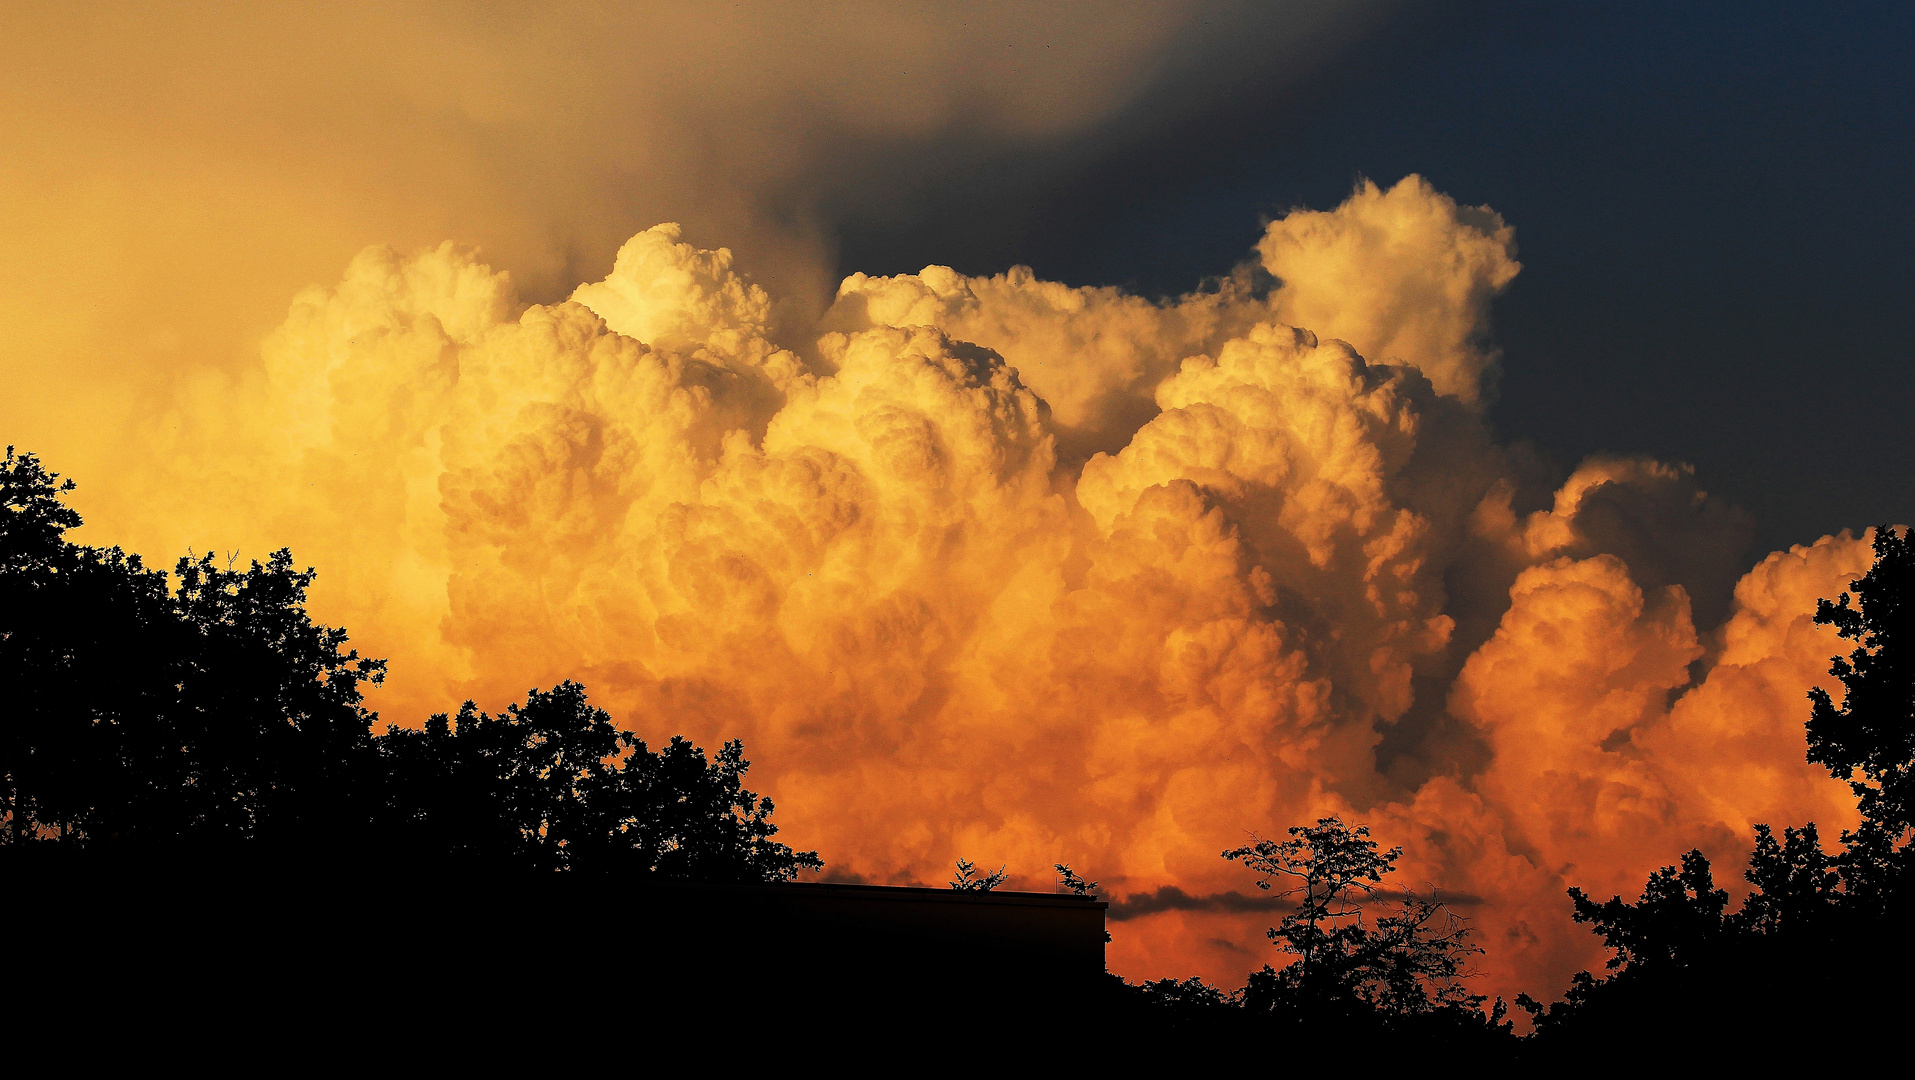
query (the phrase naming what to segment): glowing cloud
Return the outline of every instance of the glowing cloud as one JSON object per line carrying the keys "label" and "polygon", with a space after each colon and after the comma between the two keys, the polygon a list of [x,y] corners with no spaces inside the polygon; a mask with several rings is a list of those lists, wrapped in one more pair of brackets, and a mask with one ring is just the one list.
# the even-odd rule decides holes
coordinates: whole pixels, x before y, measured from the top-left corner
{"label": "glowing cloud", "polygon": [[[151,435],[167,451],[153,460],[152,514],[231,541],[286,543],[321,568],[321,611],[395,666],[382,707],[407,723],[470,694],[488,705],[574,675],[644,735],[743,736],[793,844],[825,852],[835,873],[879,881],[939,882],[956,856],[1009,865],[1032,887],[1055,860],[1088,869],[1138,908],[1113,941],[1112,966],[1130,976],[1199,973],[1231,982],[1263,960],[1264,911],[1219,899],[1247,884],[1220,849],[1329,812],[1357,816],[1409,849],[1407,883],[1474,898],[1497,993],[1551,990],[1592,948],[1567,918],[1563,888],[1624,889],[1692,843],[1733,861],[1754,821],[1846,823],[1842,788],[1802,761],[1803,692],[1836,644],[1808,622],[1814,596],[1831,594],[1867,564],[1865,540],[1845,536],[1770,557],[1735,584],[1746,524],[1675,466],[1613,458],[1584,463],[1542,511],[1515,512],[1525,479],[1490,438],[1477,408],[1494,359],[1483,322],[1489,298],[1516,273],[1509,227],[1410,178],[1386,190],[1365,184],[1340,208],[1273,221],[1258,252],[1281,286],[1259,295],[1246,272],[1209,291],[1162,303],[1037,280],[1027,269],[974,279],[937,266],[902,278],[849,277],[814,332],[781,333],[776,298],[745,278],[729,250],[696,248],[674,224],[641,231],[620,249],[610,274],[553,305],[523,304],[506,278],[460,248],[360,254],[337,286],[303,292],[247,377],[213,382]],[[1416,769],[1381,765],[1384,737],[1414,723]]]}

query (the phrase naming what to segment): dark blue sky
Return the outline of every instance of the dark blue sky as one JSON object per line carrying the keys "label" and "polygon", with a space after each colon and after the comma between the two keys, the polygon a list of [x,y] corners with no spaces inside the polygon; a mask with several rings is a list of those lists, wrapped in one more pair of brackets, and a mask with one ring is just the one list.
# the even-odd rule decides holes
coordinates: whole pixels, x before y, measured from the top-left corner
{"label": "dark blue sky", "polygon": [[1915,376],[1909,361],[1915,321],[1909,253],[1915,242],[1915,5],[1859,3],[1836,7],[1739,2],[1732,4],[1429,3],[1410,8],[1300,83],[1257,87],[1140,135],[1122,123],[1045,162],[991,163],[924,190],[910,214],[845,227],[844,266],[893,273],[940,261],[976,273],[1028,262],[1046,277],[1174,294],[1240,261],[1258,235],[1259,216],[1338,204],[1361,175],[1387,184],[1416,171],[1462,202],[1491,205],[1516,227],[1522,274],[1494,310],[1505,370],[1492,418],[1504,439],[1531,439],[1565,470],[1591,451],[1640,452],[1694,463],[1705,487],[1755,512],[1762,550],[1887,520],[1915,523]]}

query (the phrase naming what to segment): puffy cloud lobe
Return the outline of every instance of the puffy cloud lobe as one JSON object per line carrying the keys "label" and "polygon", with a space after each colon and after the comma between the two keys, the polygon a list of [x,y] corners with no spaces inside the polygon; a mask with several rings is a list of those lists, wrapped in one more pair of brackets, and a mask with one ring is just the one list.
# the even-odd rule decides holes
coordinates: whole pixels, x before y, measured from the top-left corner
{"label": "puffy cloud lobe", "polygon": [[1258,248],[1265,268],[1284,283],[1274,297],[1277,317],[1329,337],[1343,338],[1372,360],[1412,363],[1423,371],[1440,392],[1476,402],[1496,357],[1487,340],[1489,300],[1512,280],[1521,267],[1514,259],[1513,230],[1486,207],[1462,207],[1414,175],[1385,190],[1366,180],[1343,206],[1332,212],[1296,211],[1271,224]]}
{"label": "puffy cloud lobe", "polygon": [[632,236],[619,250],[611,274],[604,280],[579,286],[570,298],[594,311],[613,332],[660,348],[688,353],[715,347],[728,354],[748,353],[754,345],[762,346],[771,315],[771,301],[763,289],[734,274],[732,253],[727,249],[703,251],[681,241],[682,227],[670,222]]}
{"label": "puffy cloud lobe", "polygon": [[[775,300],[743,276],[727,251],[696,248],[672,225],[633,236],[608,275],[555,305],[521,304],[508,280],[459,248],[362,254],[336,287],[302,293],[250,380],[206,386],[163,468],[245,479],[248,498],[204,498],[174,512],[289,544],[323,569],[315,602],[396,667],[383,707],[407,722],[468,695],[494,703],[573,675],[646,735],[743,736],[792,839],[864,880],[938,882],[955,856],[1007,863],[1035,888],[1054,860],[1085,868],[1120,895],[1222,896],[1247,884],[1218,850],[1331,812],[1360,817],[1409,849],[1404,883],[1474,896],[1498,992],[1550,990],[1592,947],[1564,913],[1563,887],[1622,891],[1693,843],[1733,861],[1752,822],[1839,818],[1842,789],[1801,761],[1802,693],[1836,644],[1807,617],[1867,563],[1866,544],[1846,536],[1770,557],[1727,593],[1741,523],[1676,466],[1615,458],[1585,462],[1542,511],[1515,513],[1522,477],[1479,417],[1483,301],[1513,273],[1507,228],[1411,179],[1383,193],[1366,185],[1341,209],[1272,223],[1263,254],[1284,285],[1260,299],[1244,277],[1167,304],[1036,280],[1027,270],[980,280],[935,267],[903,278],[849,278],[818,332],[786,348],[774,327]],[[1264,912],[1214,903],[1160,911],[1122,924],[1111,962],[1131,976],[1200,973],[1230,982],[1263,960]],[[1393,267],[1335,306],[1351,266]],[[1385,741],[1414,726],[1392,753],[1420,755],[1422,769],[1384,769]],[[1336,333],[1286,322],[1291,312],[1319,312]],[[1713,591],[1718,613],[1697,623],[1695,598]]]}
{"label": "puffy cloud lobe", "polygon": [[1560,556],[1582,557],[1602,553],[1617,555],[1629,566],[1634,579],[1648,589],[1680,584],[1694,603],[1697,624],[1704,629],[1716,627],[1726,616],[1754,523],[1745,512],[1709,495],[1698,486],[1692,468],[1649,460],[1598,456],[1582,463],[1556,493],[1550,508],[1530,514],[1518,528],[1507,508],[1507,487],[1497,493],[1505,504],[1482,509],[1501,518],[1505,543],[1519,545],[1526,559]]}
{"label": "puffy cloud lobe", "polygon": [[[1629,749],[1632,732],[1660,717],[1670,692],[1688,683],[1687,665],[1701,655],[1684,596],[1674,588],[1646,598],[1619,559],[1602,555],[1588,560],[1559,559],[1524,571],[1511,589],[1511,606],[1494,637],[1471,657],[1456,685],[1451,710],[1487,730],[1496,761],[1477,788],[1495,803],[1524,811],[1506,824],[1514,843],[1552,856],[1549,864],[1574,880],[1592,858],[1600,865],[1605,852],[1619,845],[1633,851],[1652,851],[1675,810],[1655,769]],[[1609,882],[1591,882],[1592,890],[1606,890]]]}
{"label": "puffy cloud lobe", "polygon": [[1398,371],[1373,369],[1340,342],[1321,346],[1310,332],[1264,323],[1222,349],[1217,360],[1193,357],[1157,389],[1163,410],[1115,458],[1101,454],[1086,465],[1076,493],[1087,511],[1105,528],[1142,493],[1177,479],[1202,485],[1228,504],[1254,544],[1250,578],[1266,607],[1302,605],[1299,616],[1337,631],[1338,644],[1323,661],[1343,668],[1338,684],[1388,719],[1409,707],[1410,655],[1441,649],[1450,626],[1440,612],[1441,588],[1423,578],[1426,520],[1390,500],[1390,482],[1406,465],[1414,444],[1416,415]]}
{"label": "puffy cloud lobe", "polygon": [[917,274],[885,278],[854,274],[844,280],[823,325],[837,328],[930,325],[964,341],[992,342],[1051,408],[1060,435],[1083,453],[1118,450],[1154,411],[1154,390],[1189,355],[1213,352],[1269,314],[1267,303],[1254,298],[1243,274],[1218,282],[1216,289],[1158,304],[1108,288],[1077,288],[1037,279],[1027,266],[989,277],[965,277],[947,267],[931,266]]}
{"label": "puffy cloud lobe", "polygon": [[1829,657],[1844,651],[1829,629],[1813,624],[1816,599],[1845,591],[1873,562],[1871,533],[1855,539],[1846,533],[1768,556],[1736,584],[1733,614],[1712,644],[1717,651],[1706,677],[1674,703],[1664,721],[1635,731],[1631,739],[1650,760],[1669,763],[1667,783],[1688,812],[1735,837],[1715,848],[1722,853],[1739,849],[1753,824],[1816,820],[1830,833],[1859,823],[1851,795],[1798,752],[1803,719],[1799,700],[1812,685],[1839,694],[1839,683],[1828,673]]}

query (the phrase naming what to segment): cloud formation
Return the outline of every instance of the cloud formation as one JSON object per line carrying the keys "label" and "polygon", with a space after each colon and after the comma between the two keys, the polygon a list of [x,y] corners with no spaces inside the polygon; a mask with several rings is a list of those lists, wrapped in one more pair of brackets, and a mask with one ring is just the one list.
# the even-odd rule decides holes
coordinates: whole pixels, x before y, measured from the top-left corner
{"label": "cloud formation", "polygon": [[[0,397],[0,423],[13,439],[97,476],[144,447],[115,438],[188,374],[244,372],[295,290],[326,279],[368,243],[416,249],[454,236],[513,270],[523,297],[554,301],[605,266],[627,236],[667,219],[738,249],[779,302],[774,315],[804,332],[831,295],[836,227],[922,213],[926,198],[950,177],[987,173],[1014,194],[1115,141],[1143,137],[1252,84],[1274,92],[1371,23],[1396,0],[1320,0],[1271,6],[1230,0],[1102,5],[1093,19],[1078,11],[990,1],[958,9],[860,0],[803,6],[341,0],[322,5],[147,4],[109,0],[85,8],[26,0],[0,8],[0,371],[12,392]],[[93,520],[114,518],[139,494],[96,483],[81,502]]]}
{"label": "cloud formation", "polygon": [[1736,866],[1755,821],[1849,823],[1846,790],[1803,761],[1803,697],[1838,644],[1810,621],[1814,605],[1867,567],[1867,537],[1836,536],[1741,567],[1747,524],[1676,465],[1615,457],[1587,461],[1552,493],[1487,431],[1479,405],[1495,361],[1484,322],[1489,298],[1517,272],[1509,226],[1410,177],[1386,189],[1365,183],[1342,207],[1271,222],[1254,272],[1163,302],[1039,280],[1026,269],[974,278],[937,266],[903,277],[850,276],[814,328],[794,334],[733,255],[672,224],[643,230],[620,247],[609,274],[554,304],[529,303],[469,249],[365,250],[335,286],[306,290],[241,379],[209,378],[151,430],[149,532],[180,521],[230,544],[287,543],[322,570],[315,602],[395,671],[380,706],[405,723],[471,695],[491,705],[570,676],[645,736],[743,737],[792,841],[865,881],[940,882],[957,856],[1012,867],[1015,885],[1043,888],[1056,860],[1098,877],[1129,913],[1110,948],[1113,969],[1136,978],[1197,972],[1232,984],[1267,958],[1260,907],[1222,901],[1247,884],[1220,850],[1332,812],[1364,820],[1406,851],[1401,884],[1466,898],[1489,949],[1490,993],[1553,992],[1594,943],[1567,919],[1566,886],[1621,892],[1692,844]]}

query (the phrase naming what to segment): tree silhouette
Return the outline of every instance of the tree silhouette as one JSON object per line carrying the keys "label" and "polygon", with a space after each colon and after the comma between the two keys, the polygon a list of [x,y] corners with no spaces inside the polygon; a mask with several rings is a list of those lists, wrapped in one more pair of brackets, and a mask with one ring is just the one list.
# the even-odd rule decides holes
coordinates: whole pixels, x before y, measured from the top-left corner
{"label": "tree silhouette", "polygon": [[1746,1040],[1761,1040],[1757,1016],[1783,1011],[1805,1029],[1899,1024],[1909,952],[1905,934],[1911,849],[1908,840],[1915,797],[1915,552],[1907,532],[1881,527],[1874,534],[1875,563],[1835,601],[1819,600],[1815,618],[1857,646],[1830,667],[1846,688],[1840,707],[1820,687],[1809,690],[1808,757],[1850,784],[1863,817],[1861,828],[1843,833],[1840,853],[1824,851],[1814,823],[1785,829],[1779,839],[1767,824],[1757,824],[1746,879],[1755,887],[1738,912],[1727,914],[1728,894],[1714,885],[1706,858],[1697,850],[1649,876],[1640,900],[1597,903],[1572,887],[1576,921],[1589,924],[1611,950],[1607,978],[1578,972],[1563,1000],[1545,1007],[1524,994],[1518,1002],[1535,1019],[1539,1038],[1570,1053],[1596,1046],[1625,1026],[1637,1032],[1670,1027],[1670,1018]]}
{"label": "tree silhouette", "polygon": [[987,873],[980,873],[975,865],[969,861],[961,858],[956,860],[956,875],[949,883],[952,890],[966,892],[990,892],[999,887],[1007,878],[1005,867],[1001,866],[995,871]]}
{"label": "tree silhouette", "polygon": [[1075,873],[1068,864],[1056,863],[1053,868],[1060,876],[1060,886],[1077,896],[1088,897],[1098,886],[1099,882],[1086,880]]}
{"label": "tree silhouette", "polygon": [[383,678],[384,662],[341,651],[346,632],[312,623],[303,606],[314,571],[296,571],[285,550],[242,571],[220,567],[211,555],[179,561],[177,586],[119,549],[89,548],[63,539],[81,518],[59,500],[76,486],[10,449],[0,481],[0,691],[9,705],[0,753],[9,791],[7,839],[15,844],[50,838],[85,844],[225,843],[298,832],[300,844],[338,835],[354,815],[339,812],[354,788],[355,758],[368,754],[370,714],[361,707],[360,686]]}
{"label": "tree silhouette", "polygon": [[129,731],[152,776],[161,820],[173,819],[238,837],[324,843],[358,831],[362,799],[370,796],[371,726],[376,716],[363,706],[362,686],[383,683],[387,663],[348,650],[346,630],[314,623],[306,608],[308,591],[318,574],[312,569],[296,570],[290,552],[283,548],[242,571],[221,567],[212,554],[178,560],[173,601],[178,639],[177,699],[156,724]]}
{"label": "tree silhouette", "polygon": [[1279,898],[1296,898],[1296,909],[1267,934],[1297,956],[1294,977],[1299,984],[1319,984],[1341,990],[1353,974],[1345,970],[1358,955],[1366,938],[1357,896],[1371,894],[1401,855],[1401,847],[1379,852],[1367,826],[1348,827],[1336,817],[1326,817],[1311,826],[1291,827],[1289,841],[1258,839],[1255,843],[1223,852],[1224,859],[1241,862],[1258,875],[1257,888],[1272,892],[1274,882],[1288,882],[1287,887],[1274,890]]}
{"label": "tree silhouette", "polygon": [[1527,994],[1519,994],[1515,1003],[1529,1014],[1540,1035],[1573,1033],[1585,1037],[1609,1029],[1626,1017],[1646,1013],[1665,1024],[1669,998],[1694,992],[1699,970],[1718,962],[1724,937],[1736,927],[1724,917],[1729,895],[1715,885],[1709,862],[1698,849],[1683,855],[1680,867],[1666,866],[1650,874],[1640,899],[1632,904],[1617,896],[1598,904],[1577,887],[1569,889],[1576,922],[1590,925],[1613,953],[1604,966],[1613,974],[1600,979],[1586,971],[1576,973],[1563,1000],[1546,1006]]}
{"label": "tree silhouette", "polygon": [[1835,777],[1850,781],[1865,819],[1899,841],[1915,823],[1915,548],[1908,534],[1884,526],[1876,529],[1873,542],[1876,561],[1862,578],[1851,583],[1854,595],[1844,591],[1837,601],[1818,600],[1815,623],[1834,626],[1841,637],[1858,643],[1847,658],[1834,658],[1830,670],[1845,686],[1844,700],[1838,708],[1822,688],[1811,688],[1812,713],[1807,725],[1810,761],[1826,765]]}
{"label": "tree silhouette", "polygon": [[4,777],[7,845],[55,842],[67,849],[196,850],[230,858],[452,861],[490,869],[652,872],[674,877],[753,882],[788,880],[821,860],[774,841],[773,804],[743,787],[743,744],[726,742],[714,759],[680,737],[655,752],[588,702],[584,688],[569,681],[488,717],[468,702],[453,719],[435,715],[421,732],[393,728],[375,738],[362,690],[384,680],[385,663],[350,650],[346,630],[315,623],[306,607],[316,571],[298,569],[285,548],[240,570],[210,554],[180,560],[171,579],[120,550],[84,547],[64,539],[81,518],[60,500],[76,487],[10,447],[0,474],[0,702],[0,777]]}
{"label": "tree silhouette", "polygon": [[1588,923],[1614,953],[1605,965],[1610,969],[1690,963],[1707,949],[1723,931],[1728,892],[1715,886],[1709,862],[1698,849],[1683,855],[1680,868],[1669,866],[1651,873],[1639,902],[1627,904],[1618,896],[1599,904],[1588,898],[1580,888],[1570,888],[1576,923]]}
{"label": "tree silhouette", "polygon": [[48,472],[34,453],[16,454],[16,448],[10,444],[5,451],[5,463],[0,465],[0,577],[56,568],[66,554],[64,531],[81,526],[81,516],[61,501],[61,496],[76,489],[77,483],[71,479],[61,481],[58,473]]}
{"label": "tree silhouette", "polygon": [[361,685],[383,678],[384,664],[341,649],[345,632],[313,623],[303,608],[313,572],[295,570],[286,550],[243,571],[222,569],[210,558],[180,561],[177,588],[169,594],[168,577],[120,551],[70,547],[53,570],[8,595],[8,627],[0,659],[0,685],[13,705],[7,720],[7,769],[14,793],[13,841],[54,837],[91,844],[226,843],[277,837],[302,844],[342,839],[357,818],[350,806],[364,785],[371,715],[361,704]]}
{"label": "tree silhouette", "polygon": [[1224,1019],[1224,1010],[1238,1009],[1241,1005],[1242,991],[1229,992],[1205,983],[1201,978],[1193,976],[1181,980],[1171,977],[1145,981],[1134,991],[1147,1010],[1146,1015],[1150,1020],[1173,1025],[1211,1023]]}
{"label": "tree silhouette", "polygon": [[607,713],[590,705],[584,686],[568,681],[546,692],[535,689],[500,715],[486,715],[468,701],[454,718],[435,714],[421,732],[391,727],[376,742],[389,771],[387,811],[398,843],[421,854],[536,871],[655,872],[670,877],[733,881],[788,881],[802,869],[821,869],[817,852],[797,852],[773,839],[773,803],[742,787],[748,765],[739,742],[726,742],[714,761],[684,738],[675,737],[657,753],[633,733],[616,729]]}
{"label": "tree silhouette", "polygon": [[4,835],[11,843],[21,844],[47,826],[57,829],[74,819],[73,762],[90,755],[84,729],[74,724],[44,727],[45,702],[59,699],[72,677],[70,651],[56,636],[40,631],[45,618],[65,608],[75,563],[63,539],[65,530],[80,526],[82,518],[59,498],[77,485],[48,471],[32,453],[18,455],[10,445],[0,466],[0,614],[0,700],[7,702],[7,721],[0,747],[0,773],[6,781],[9,826]]}
{"label": "tree silhouette", "polygon": [[1349,827],[1334,815],[1309,826],[1291,827],[1287,841],[1257,839],[1255,843],[1223,852],[1223,858],[1241,862],[1258,875],[1258,888],[1295,901],[1295,907],[1267,936],[1298,959],[1279,971],[1268,966],[1253,975],[1244,992],[1245,1004],[1258,1009],[1350,1012],[1352,1008],[1391,1017],[1445,1010],[1476,1010],[1485,998],[1467,994],[1459,981],[1467,976],[1469,958],[1482,951],[1468,943],[1468,929],[1440,902],[1413,897],[1401,900],[1395,913],[1364,923],[1364,900],[1373,895],[1401,855],[1400,847],[1380,852],[1367,826]]}
{"label": "tree silhouette", "polygon": [[1783,840],[1778,842],[1768,824],[1754,825],[1756,843],[1744,878],[1756,887],[1736,916],[1736,927],[1751,933],[1773,935],[1815,932],[1823,929],[1841,895],[1842,874],[1840,861],[1823,850],[1814,822],[1800,828],[1786,827]]}
{"label": "tree silhouette", "polygon": [[[1364,957],[1365,977],[1359,984],[1359,993],[1372,1005],[1387,1015],[1400,1016],[1444,1010],[1456,1010],[1474,1014],[1486,997],[1468,993],[1462,980],[1470,976],[1470,959],[1484,950],[1468,943],[1469,931],[1463,920],[1436,898],[1409,897],[1402,901],[1395,913],[1378,918]],[[1489,1020],[1492,1026],[1500,1022],[1506,1006],[1499,999]]]}

